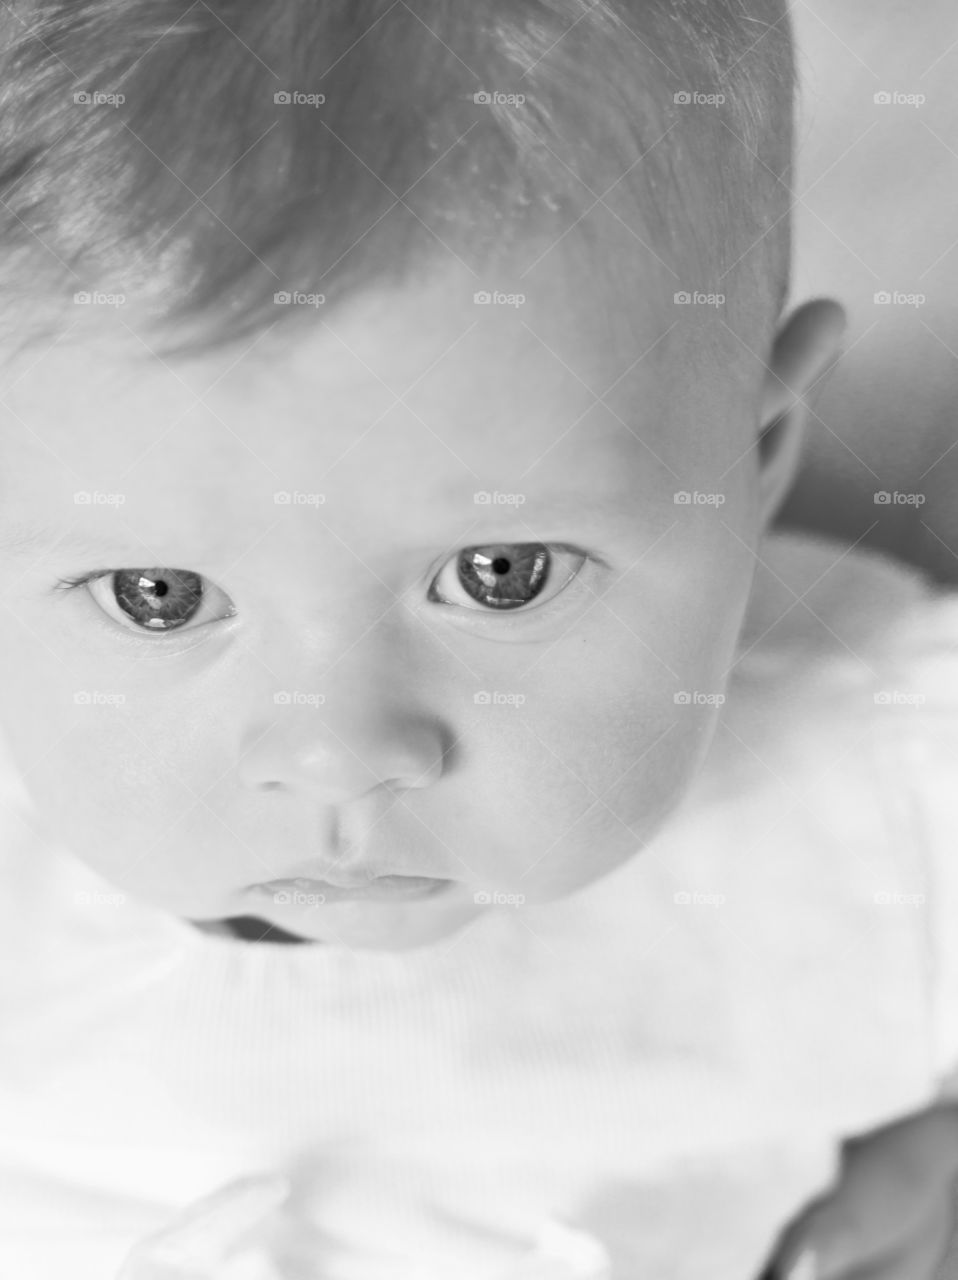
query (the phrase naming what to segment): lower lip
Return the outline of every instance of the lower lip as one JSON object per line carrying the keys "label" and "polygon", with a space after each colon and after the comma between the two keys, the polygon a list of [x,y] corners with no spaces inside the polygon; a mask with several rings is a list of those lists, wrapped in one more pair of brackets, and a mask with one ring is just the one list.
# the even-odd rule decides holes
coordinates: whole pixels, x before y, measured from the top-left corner
{"label": "lower lip", "polygon": [[332,903],[348,901],[394,901],[432,897],[452,885],[452,881],[428,877],[384,876],[371,881],[365,887],[347,889],[305,879],[272,881],[255,887],[259,894],[273,899],[274,903],[279,895],[288,895],[287,902],[276,905],[312,905],[308,899],[313,896],[319,903]]}

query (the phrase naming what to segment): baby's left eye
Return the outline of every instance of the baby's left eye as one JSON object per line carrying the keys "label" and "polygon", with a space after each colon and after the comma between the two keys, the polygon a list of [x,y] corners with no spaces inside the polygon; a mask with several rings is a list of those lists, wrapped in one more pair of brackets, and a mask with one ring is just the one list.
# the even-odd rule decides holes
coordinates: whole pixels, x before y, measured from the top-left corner
{"label": "baby's left eye", "polygon": [[[114,621],[129,629],[156,633],[182,629],[195,620],[208,612],[211,598],[215,618],[233,616],[235,608],[223,592],[192,571],[166,568],[112,570],[62,582],[63,587],[86,586],[95,603]],[[226,604],[222,608],[216,597]]]}
{"label": "baby's left eye", "polygon": [[563,591],[577,575],[588,556],[569,548],[552,547],[539,543],[493,544],[464,548],[447,562],[430,585],[429,600],[446,604],[459,604],[466,608],[503,611],[542,606]]}

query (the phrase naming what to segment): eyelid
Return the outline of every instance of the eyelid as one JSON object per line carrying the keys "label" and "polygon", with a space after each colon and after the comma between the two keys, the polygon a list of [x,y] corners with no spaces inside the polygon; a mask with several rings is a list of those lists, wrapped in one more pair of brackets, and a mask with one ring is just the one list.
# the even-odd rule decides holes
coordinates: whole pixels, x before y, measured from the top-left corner
{"label": "eyelid", "polygon": [[[580,580],[585,567],[592,562],[607,568],[612,568],[603,557],[582,547],[560,542],[535,541],[531,540],[523,542],[500,540],[470,543],[467,547],[458,548],[444,559],[429,580],[428,593],[431,603],[486,621],[493,619],[501,626],[505,620],[520,624],[522,619],[549,609]],[[438,590],[436,584],[447,567],[466,550],[479,550],[491,547],[527,547],[536,545],[546,547],[551,554],[557,552],[582,558],[581,563],[558,590],[538,604],[533,600],[529,604],[512,609],[494,609],[477,604],[471,606],[440,598],[433,600],[430,593]]]}
{"label": "eyelid", "polygon": [[[580,583],[588,566],[595,565],[610,571],[614,568],[605,557],[592,549],[564,542],[533,539],[524,542],[495,539],[490,541],[470,543],[468,547],[458,547],[429,573],[427,594],[432,591],[439,576],[452,558],[471,548],[541,545],[550,550],[582,557],[582,562],[564,585],[544,602],[507,610],[497,610],[480,606],[472,608],[442,599],[428,602],[438,604],[451,612],[468,617],[472,624],[502,631],[505,623],[514,628],[520,628],[524,620],[543,614],[569,593],[576,583]],[[234,623],[239,611],[223,590],[210,583],[230,602],[231,610],[227,615],[193,626],[188,625],[166,631],[153,631],[126,625],[112,618],[88,591],[95,623],[115,641],[138,646],[149,645],[157,652],[176,653],[202,642],[211,632],[211,622]],[[65,593],[85,586],[119,571],[111,568],[95,570],[58,579],[50,590]]]}
{"label": "eyelid", "polygon": [[[111,616],[96,599],[91,591],[86,592],[94,609],[94,621],[116,639],[140,645],[147,644],[159,649],[161,642],[163,648],[169,651],[183,648],[182,639],[189,636],[196,642],[213,622],[227,622],[235,618],[238,612],[234,604],[222,589],[203,578],[204,583],[220,593],[230,603],[230,612],[222,617],[214,618],[196,625],[187,625],[167,630],[154,630],[128,625]],[[68,592],[78,587],[88,588],[91,584],[120,571],[115,569],[102,569],[78,575],[62,577],[54,584],[53,591]]]}

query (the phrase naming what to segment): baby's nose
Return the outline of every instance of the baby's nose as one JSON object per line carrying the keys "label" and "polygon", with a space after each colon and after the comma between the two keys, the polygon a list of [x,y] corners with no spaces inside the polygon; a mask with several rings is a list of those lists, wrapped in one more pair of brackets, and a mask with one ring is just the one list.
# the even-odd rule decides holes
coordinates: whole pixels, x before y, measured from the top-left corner
{"label": "baby's nose", "polygon": [[327,713],[324,706],[314,707],[291,704],[281,706],[269,726],[243,750],[239,768],[242,785],[257,789],[284,789],[309,794],[314,801],[330,807],[345,805],[379,786],[396,789],[423,788],[433,785],[444,772],[446,736],[438,720],[388,705],[360,718]]}

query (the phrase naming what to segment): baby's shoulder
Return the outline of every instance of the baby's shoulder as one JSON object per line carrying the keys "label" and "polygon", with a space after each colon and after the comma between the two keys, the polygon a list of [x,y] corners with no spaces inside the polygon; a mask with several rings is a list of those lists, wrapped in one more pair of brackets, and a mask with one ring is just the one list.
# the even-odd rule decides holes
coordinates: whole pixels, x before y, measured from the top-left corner
{"label": "baby's shoulder", "polygon": [[827,847],[832,868],[854,867],[865,852],[886,849],[900,866],[938,860],[937,845],[954,843],[958,832],[958,628],[958,592],[946,590],[891,557],[796,533],[775,535],[762,547],[751,604],[710,753],[686,808],[712,822],[724,812],[735,832],[774,824],[778,839],[800,844],[812,864]]}
{"label": "baby's shoulder", "polygon": [[958,592],[938,586],[919,569],[878,550],[844,545],[830,539],[797,531],[780,531],[767,538],[758,552],[753,590],[740,642],[740,662],[746,662],[753,650],[764,657],[776,656],[802,660],[806,671],[833,660],[857,659],[861,665],[887,662],[895,667],[910,656],[921,657],[931,648],[943,648],[954,654],[958,643]]}
{"label": "baby's shoulder", "polygon": [[[742,998],[735,1013],[751,1051],[763,1053],[773,1009],[778,1039],[768,1053],[797,1056],[781,1073],[792,1089],[812,1092],[828,1078],[847,1133],[927,1099],[934,1082],[958,1063],[958,596],[887,557],[792,534],[773,537],[762,551],[753,602],[706,763],[682,805],[661,834],[647,878],[660,874],[662,900],[685,905],[672,925],[705,947],[710,970]],[[884,1056],[882,1074],[868,1066]]]}
{"label": "baby's shoulder", "polygon": [[848,733],[865,724],[895,723],[909,737],[930,732],[930,724],[958,717],[958,592],[937,585],[918,570],[887,555],[796,532],[774,534],[762,546],[729,694],[729,714],[734,718],[737,708],[761,719],[761,707],[777,704],[776,725],[787,732],[803,721],[817,723],[820,733]]}

